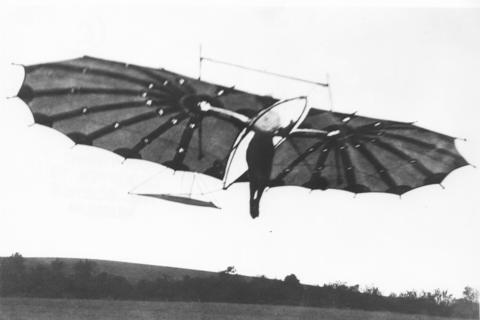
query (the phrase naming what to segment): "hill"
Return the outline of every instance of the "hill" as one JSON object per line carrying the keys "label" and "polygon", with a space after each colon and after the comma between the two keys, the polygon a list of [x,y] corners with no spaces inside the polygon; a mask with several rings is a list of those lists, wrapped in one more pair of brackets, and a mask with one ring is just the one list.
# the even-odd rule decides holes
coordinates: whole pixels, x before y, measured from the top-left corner
{"label": "hill", "polygon": [[14,297],[47,298],[113,299],[118,300],[196,302],[215,303],[234,303],[264,305],[287,305],[301,307],[332,307],[346,309],[359,309],[367,311],[386,311],[401,313],[468,318],[475,318],[478,314],[477,292],[467,286],[463,298],[456,299],[446,291],[422,292],[409,291],[398,295],[383,296],[377,288],[361,291],[358,285],[350,286],[339,283],[318,286],[302,285],[293,273],[282,280],[268,279],[264,277],[247,277],[224,272],[211,272],[177,268],[100,260],[41,258],[25,258],[17,253],[10,257],[0,258],[0,294],[1,298]]}
{"label": "hill", "polygon": [[154,265],[142,264],[123,262],[103,260],[91,259],[65,258],[35,257],[25,258],[25,264],[27,268],[34,267],[40,264],[48,264],[57,259],[65,264],[65,270],[68,274],[73,272],[73,267],[77,262],[87,260],[95,264],[95,271],[99,273],[103,272],[124,277],[131,283],[135,283],[142,279],[149,280],[166,277],[175,280],[181,280],[184,276],[188,276],[192,278],[205,278],[210,277],[216,274],[215,272],[197,270]]}

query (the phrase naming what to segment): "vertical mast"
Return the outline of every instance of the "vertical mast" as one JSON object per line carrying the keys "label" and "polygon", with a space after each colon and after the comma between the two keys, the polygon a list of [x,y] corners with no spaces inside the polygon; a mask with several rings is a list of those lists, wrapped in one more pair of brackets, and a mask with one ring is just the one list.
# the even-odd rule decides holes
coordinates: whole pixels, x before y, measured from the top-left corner
{"label": "vertical mast", "polygon": [[202,66],[203,59],[202,54],[202,45],[200,42],[199,47],[199,63],[198,76],[198,80],[201,80]]}

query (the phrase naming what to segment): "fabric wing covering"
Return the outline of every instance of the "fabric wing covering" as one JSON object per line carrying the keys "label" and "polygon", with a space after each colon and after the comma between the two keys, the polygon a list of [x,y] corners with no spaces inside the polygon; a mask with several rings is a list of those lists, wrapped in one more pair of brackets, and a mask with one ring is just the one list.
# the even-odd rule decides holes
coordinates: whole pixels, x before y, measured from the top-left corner
{"label": "fabric wing covering", "polygon": [[314,189],[340,189],[355,193],[374,192],[385,192],[399,195],[421,186],[440,183],[453,170],[468,164],[455,148],[455,138],[418,127],[413,124],[375,119],[355,115],[312,109],[301,126],[304,129],[326,130],[328,134],[314,136],[300,132],[294,133],[282,144],[276,150],[271,178],[271,186],[294,185]]}
{"label": "fabric wing covering", "polygon": [[230,150],[238,133],[245,125],[237,122],[233,119],[223,119],[212,116],[208,113],[193,113],[186,109],[187,99],[202,97],[211,101],[216,106],[247,115],[252,115],[278,101],[272,97],[255,95],[191,78],[161,69],[156,69],[99,59],[86,56],[81,58],[58,62],[25,66],[25,80],[18,95],[31,109],[36,123],[51,127],[65,134],[78,144],[92,145],[112,151],[126,158],[144,159],[165,165],[173,169],[203,173],[221,179],[223,175]]}

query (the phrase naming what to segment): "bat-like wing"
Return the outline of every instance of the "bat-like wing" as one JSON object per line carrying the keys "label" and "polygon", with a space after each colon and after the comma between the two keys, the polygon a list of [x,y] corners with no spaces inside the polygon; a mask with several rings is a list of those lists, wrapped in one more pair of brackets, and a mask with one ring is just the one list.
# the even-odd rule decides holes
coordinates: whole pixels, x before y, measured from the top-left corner
{"label": "bat-like wing", "polygon": [[373,192],[385,192],[399,195],[421,186],[439,183],[453,170],[468,164],[455,148],[455,138],[418,127],[410,123],[406,123],[375,119],[355,115],[312,109],[298,131],[293,133],[276,149],[271,178],[271,186],[294,185],[314,189],[341,189],[356,193]]}
{"label": "bat-like wing", "polygon": [[127,158],[143,159],[162,164],[174,169],[203,173],[221,179],[223,175],[230,150],[238,132],[246,125],[232,119],[221,118],[211,113],[193,109],[192,105],[205,100],[215,107],[227,109],[250,116],[255,114],[260,110],[273,104],[276,100],[270,97],[255,95],[191,78],[162,69],[156,69],[99,59],[85,56],[81,58],[58,62],[25,66],[25,79],[18,95],[30,108],[36,123],[51,127],[67,135],[76,143],[95,146],[109,150]]}

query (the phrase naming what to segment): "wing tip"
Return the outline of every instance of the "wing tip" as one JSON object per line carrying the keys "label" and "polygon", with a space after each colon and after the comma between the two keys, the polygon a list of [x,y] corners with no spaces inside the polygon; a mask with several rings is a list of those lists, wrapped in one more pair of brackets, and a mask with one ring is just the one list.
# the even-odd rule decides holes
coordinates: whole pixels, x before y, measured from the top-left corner
{"label": "wing tip", "polygon": [[11,63],[12,66],[17,66],[21,67],[25,69],[26,67],[26,65],[20,63],[12,62]]}
{"label": "wing tip", "polygon": [[142,157],[140,153],[128,148],[119,148],[112,151],[114,152],[114,153],[124,158],[125,159],[124,162],[127,159],[142,159]]}
{"label": "wing tip", "polygon": [[49,127],[52,127],[53,125],[53,120],[48,116],[42,113],[36,112],[32,112],[33,118],[35,122],[35,123]]}
{"label": "wing tip", "polygon": [[386,193],[388,193],[394,194],[400,196],[414,189],[415,188],[407,185],[399,185],[394,187],[385,190]]}
{"label": "wing tip", "polygon": [[35,96],[35,92],[34,91],[29,85],[23,84],[20,89],[16,96],[26,103],[27,104],[28,104],[32,101]]}
{"label": "wing tip", "polygon": [[78,132],[72,132],[67,134],[66,135],[76,144],[78,144],[91,146],[93,145],[93,141],[88,135]]}

